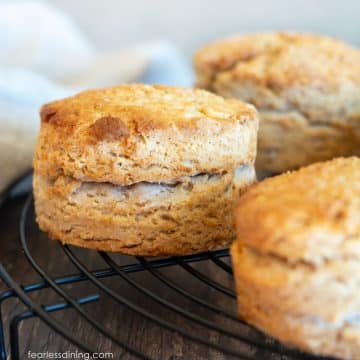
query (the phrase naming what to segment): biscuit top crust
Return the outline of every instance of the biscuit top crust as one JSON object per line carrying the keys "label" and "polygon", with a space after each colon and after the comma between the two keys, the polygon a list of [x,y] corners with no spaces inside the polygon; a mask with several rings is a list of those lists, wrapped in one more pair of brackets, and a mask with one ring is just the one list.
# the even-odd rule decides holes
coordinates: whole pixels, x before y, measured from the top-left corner
{"label": "biscuit top crust", "polygon": [[[130,84],[110,88],[86,91],[65,99],[52,102],[43,106],[40,111],[41,119],[41,129],[34,161],[35,170],[45,175],[53,177],[60,173],[82,180],[99,181],[108,181],[121,184],[130,184],[137,181],[150,180],[159,181],[182,175],[187,175],[205,170],[203,165],[196,166],[196,153],[192,158],[184,149],[186,141],[189,152],[192,145],[199,146],[200,141],[209,141],[221,145],[219,139],[226,140],[226,135],[222,136],[223,132],[227,134],[250,122],[252,127],[257,129],[257,114],[254,107],[237,100],[227,100],[203,90],[180,88],[155,85]],[[184,172],[178,162],[184,160]],[[197,147],[194,152],[205,150]]]}
{"label": "biscuit top crust", "polygon": [[227,100],[203,90],[156,85],[131,84],[108,88],[85,91],[71,97],[46,104],[40,109],[41,122],[51,124],[59,133],[63,133],[67,136],[81,135],[86,137],[90,140],[118,140],[134,135],[145,135],[155,129],[166,129],[174,126],[187,128],[191,130],[196,128],[196,121],[203,118],[207,118],[221,122],[237,122],[242,118],[254,117],[255,113],[254,109],[240,101],[232,100]]}
{"label": "biscuit top crust", "polygon": [[360,51],[340,41],[330,37],[306,33],[284,32],[276,32],[274,33],[262,33],[240,36],[235,36],[212,43],[198,50],[194,56],[193,62],[199,76],[198,83],[199,87],[210,88],[215,76],[220,72],[230,71],[235,79],[247,80],[269,88],[280,89],[295,85],[313,85],[337,88],[343,80],[347,80],[355,84],[360,84]]}
{"label": "biscuit top crust", "polygon": [[243,245],[262,255],[275,256],[281,260],[291,263],[301,262],[317,265],[331,259],[344,258],[355,258],[360,260],[360,158],[351,157],[349,158],[339,158],[331,161],[310,165],[299,170],[267,179],[251,187],[242,197],[235,212],[235,217],[239,252]]}

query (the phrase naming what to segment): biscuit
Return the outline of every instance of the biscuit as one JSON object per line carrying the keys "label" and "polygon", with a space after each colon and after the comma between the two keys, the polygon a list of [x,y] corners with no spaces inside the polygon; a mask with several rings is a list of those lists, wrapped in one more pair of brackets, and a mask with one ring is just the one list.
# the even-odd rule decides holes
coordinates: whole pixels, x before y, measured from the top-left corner
{"label": "biscuit", "polygon": [[340,41],[329,37],[302,33],[280,32],[278,33],[261,33],[234,37],[219,41],[202,48],[194,55],[194,64],[197,75],[197,86],[224,96],[241,99],[256,106],[260,114],[260,126],[258,138],[258,152],[256,167],[259,171],[278,173],[297,168],[315,162],[331,159],[338,156],[360,155],[360,51]]}
{"label": "biscuit", "polygon": [[255,181],[254,167],[258,122],[256,109],[237,100],[226,100],[205,91],[159,86],[151,86],[138,84],[85,92],[70,98],[47,104],[41,110],[41,128],[34,160],[34,181],[35,209],[39,226],[53,238],[69,244],[100,250],[143,256],[184,255],[227,246],[235,237],[232,214],[236,202],[245,188]]}
{"label": "biscuit", "polygon": [[359,293],[360,275],[360,158],[352,157],[337,159],[322,163],[317,163],[293,172],[267,179],[251,187],[240,200],[235,212],[237,239],[232,246],[231,250],[238,300],[240,317],[288,345],[319,355],[333,356],[349,359],[360,359],[360,297]]}

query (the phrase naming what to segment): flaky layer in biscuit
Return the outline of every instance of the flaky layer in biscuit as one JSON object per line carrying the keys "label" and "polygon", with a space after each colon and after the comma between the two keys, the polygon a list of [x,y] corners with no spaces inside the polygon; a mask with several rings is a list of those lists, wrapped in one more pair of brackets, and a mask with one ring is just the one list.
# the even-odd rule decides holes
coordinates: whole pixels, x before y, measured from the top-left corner
{"label": "flaky layer in biscuit", "polygon": [[127,254],[149,256],[190,254],[226,246],[233,240],[234,234],[232,212],[241,192],[256,179],[253,165],[239,167],[236,171],[225,173],[200,174],[190,177],[184,177],[165,183],[153,183],[143,182],[128,186],[120,186],[108,183],[82,182],[66,176],[61,176],[54,181],[35,173],[34,180],[35,203],[37,219],[41,229],[49,233],[52,238],[71,244],[100,250],[121,252]]}
{"label": "flaky layer in biscuit", "polygon": [[304,262],[292,264],[283,259],[271,254],[264,256],[245,246],[239,249],[239,243],[233,243],[231,250],[238,301],[239,313],[241,317],[250,323],[290,346],[297,347],[305,351],[320,355],[338,357],[342,359],[360,359],[360,297],[359,292],[360,278],[354,274],[360,274],[360,258],[341,258],[315,267],[311,264]]}

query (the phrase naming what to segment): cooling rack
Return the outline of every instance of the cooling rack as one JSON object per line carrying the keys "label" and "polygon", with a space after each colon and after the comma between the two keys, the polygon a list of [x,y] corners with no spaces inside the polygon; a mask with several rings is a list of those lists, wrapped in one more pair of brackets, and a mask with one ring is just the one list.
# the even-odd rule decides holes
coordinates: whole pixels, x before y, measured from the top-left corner
{"label": "cooling rack", "polygon": [[[285,347],[238,319],[236,312],[236,298],[233,288],[232,270],[228,250],[223,250],[182,257],[154,258],[133,257],[86,250],[64,245],[49,239],[39,231],[35,222],[31,191],[21,198],[21,214],[17,220],[18,232],[18,242],[12,266],[1,258],[0,277],[3,281],[2,291],[0,295],[0,359],[22,359],[27,348],[23,338],[28,321],[38,320],[48,331],[62,337],[76,348],[89,353],[104,352],[110,347],[118,349],[114,358],[169,359],[303,359],[316,359],[311,356]],[[4,204],[13,201],[15,191],[23,181],[28,182],[32,174],[29,173],[7,189],[0,197],[0,216],[5,217]],[[161,352],[161,342],[157,340],[167,335],[168,343],[173,344],[166,356]],[[16,311],[7,312],[6,302],[17,301]],[[188,350],[187,355],[181,353],[177,347],[179,343]],[[135,324],[143,324],[140,338],[138,329],[134,329]],[[22,273],[16,273],[17,263],[21,265]]]}

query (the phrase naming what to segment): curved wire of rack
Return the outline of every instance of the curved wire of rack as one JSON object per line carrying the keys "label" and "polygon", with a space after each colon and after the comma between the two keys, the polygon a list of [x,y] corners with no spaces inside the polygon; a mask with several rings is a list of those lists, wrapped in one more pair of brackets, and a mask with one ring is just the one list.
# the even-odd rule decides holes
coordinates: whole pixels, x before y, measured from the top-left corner
{"label": "curved wire of rack", "polygon": [[[123,351],[142,359],[153,359],[149,355],[129,344],[125,339],[118,336],[102,323],[94,318],[86,309],[85,305],[99,301],[100,293],[111,298],[120,305],[127,308],[164,329],[178,334],[192,342],[200,344],[233,358],[244,359],[316,359],[311,356],[285,347],[251,327],[239,319],[236,314],[197,295],[183,285],[176,282],[161,269],[180,268],[201,283],[216,292],[221,296],[233,301],[236,297],[234,290],[194,267],[196,263],[207,262],[211,263],[227,276],[232,277],[232,267],[224,260],[230,256],[227,250],[216,251],[188,256],[151,259],[140,257],[133,257],[133,262],[125,265],[118,264],[111,254],[100,252],[98,254],[108,267],[94,270],[80,259],[73,247],[59,244],[60,248],[79,272],[55,277],[37,262],[30,249],[27,233],[27,224],[34,220],[30,214],[33,201],[31,193],[24,202],[19,222],[19,231],[20,243],[26,259],[40,277],[41,281],[25,285],[21,285],[12,278],[4,265],[0,263],[0,277],[9,288],[0,294],[0,359],[5,360],[8,354],[5,339],[5,331],[9,334],[9,352],[12,359],[20,359],[19,325],[28,318],[39,318],[54,331],[84,351],[91,353],[105,351],[94,347],[77,334],[73,333],[54,317],[50,313],[72,309],[95,330],[120,347]],[[148,297],[168,311],[181,316],[184,320],[198,325],[243,345],[242,347],[225,346],[195,332],[190,332],[179,324],[169,321],[166,317],[155,314],[149,309],[139,305],[111,287],[104,279],[118,278],[135,289],[144,297]],[[165,290],[173,291],[183,299],[189,301],[227,321],[226,326],[220,321],[215,321],[185,308],[168,300],[130,276],[138,272],[146,272],[160,283]],[[5,299],[18,298],[27,308],[11,318],[9,328],[5,329],[2,319],[2,309]],[[64,286],[71,284],[75,286],[81,282],[87,282],[98,289],[99,293],[78,298],[71,296]],[[31,298],[30,293],[40,291],[44,289],[51,289],[63,300],[55,303],[44,305],[37,303]],[[0,211],[3,204],[11,198],[18,181],[0,196]],[[239,327],[247,329],[239,332]]]}

